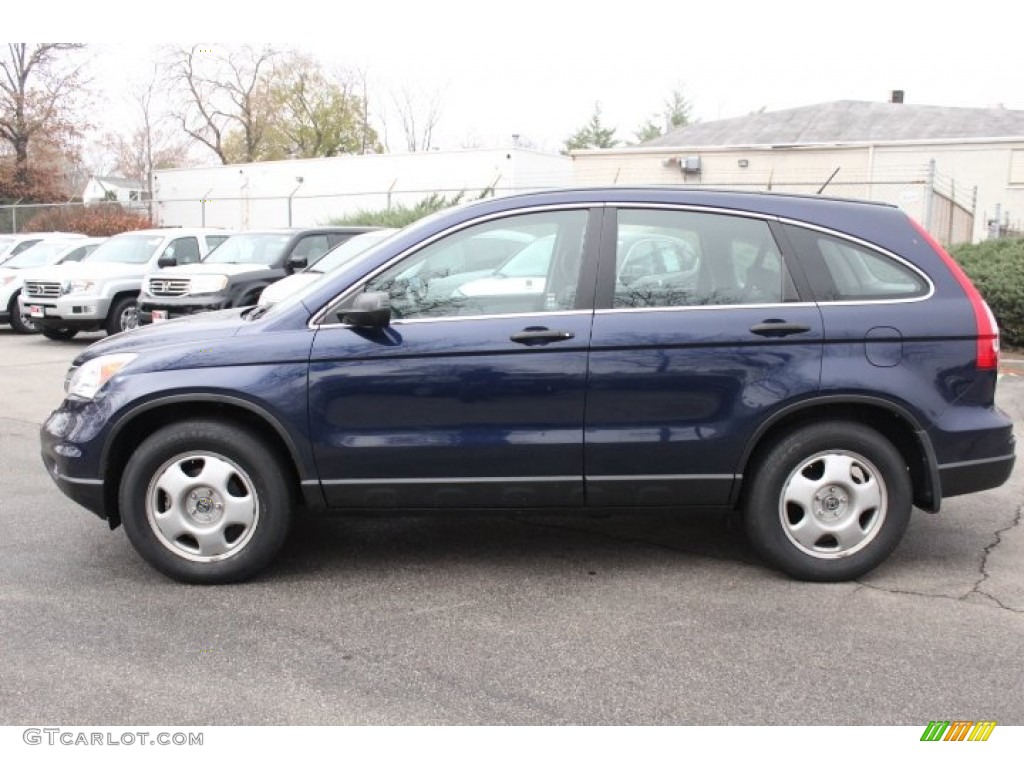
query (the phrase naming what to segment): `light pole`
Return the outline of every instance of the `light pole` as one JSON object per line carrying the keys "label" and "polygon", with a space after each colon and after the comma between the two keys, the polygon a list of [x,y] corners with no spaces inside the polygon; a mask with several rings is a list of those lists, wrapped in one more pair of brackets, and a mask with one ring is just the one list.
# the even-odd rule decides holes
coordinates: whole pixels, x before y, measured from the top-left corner
{"label": "light pole", "polygon": [[303,176],[296,176],[295,180],[298,184],[288,197],[288,227],[292,227],[292,199],[299,189],[304,181]]}

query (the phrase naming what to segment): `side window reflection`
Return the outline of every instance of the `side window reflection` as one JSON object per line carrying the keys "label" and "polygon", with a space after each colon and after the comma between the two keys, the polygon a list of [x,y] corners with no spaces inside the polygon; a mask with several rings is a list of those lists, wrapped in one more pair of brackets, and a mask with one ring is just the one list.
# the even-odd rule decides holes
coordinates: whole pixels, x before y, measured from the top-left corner
{"label": "side window reflection", "polygon": [[392,315],[396,319],[433,318],[472,315],[492,315],[570,310],[574,308],[588,213],[581,209],[520,215],[473,226],[450,235],[423,248],[369,281],[363,290],[370,292],[382,291],[390,294]]}

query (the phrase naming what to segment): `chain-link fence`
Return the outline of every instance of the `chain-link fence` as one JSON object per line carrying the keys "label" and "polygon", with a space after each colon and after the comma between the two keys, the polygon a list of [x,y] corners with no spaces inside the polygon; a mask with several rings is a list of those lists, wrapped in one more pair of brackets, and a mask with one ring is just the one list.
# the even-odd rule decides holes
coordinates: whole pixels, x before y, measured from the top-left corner
{"label": "chain-link fence", "polygon": [[79,232],[92,235],[106,235],[132,228],[151,226],[150,203],[126,204],[114,201],[96,201],[88,203],[77,202],[38,204],[27,204],[23,203],[0,205],[0,234],[16,234],[32,231],[46,231]]}
{"label": "chain-link fence", "polygon": [[[158,197],[138,210],[122,209],[132,215],[150,213],[153,226],[216,227],[236,230],[329,224],[361,211],[384,211],[400,206],[410,207],[434,195],[450,200],[471,200],[487,194],[500,195],[565,186],[564,180],[552,178],[548,186],[543,178],[535,177],[528,188],[505,184],[476,188],[405,188],[398,184],[382,190],[318,194],[213,196],[179,199]],[[753,180],[747,175],[719,175],[698,186],[758,191],[774,191],[872,200],[895,204],[922,223],[934,237],[947,245],[972,241],[978,188],[956,183],[955,179],[936,172],[934,161],[925,167],[888,169],[886,175],[838,174],[832,180],[822,179],[820,170],[802,172],[798,169]],[[19,232],[31,221],[37,230],[41,215],[55,224],[45,229],[60,229],[60,218],[53,211],[98,210],[119,204],[92,204],[70,203],[63,205],[34,205],[0,206],[0,233]],[[576,178],[577,185],[657,183],[658,177],[638,171],[626,174],[615,173],[614,178]],[[684,177],[683,182],[701,181]]]}

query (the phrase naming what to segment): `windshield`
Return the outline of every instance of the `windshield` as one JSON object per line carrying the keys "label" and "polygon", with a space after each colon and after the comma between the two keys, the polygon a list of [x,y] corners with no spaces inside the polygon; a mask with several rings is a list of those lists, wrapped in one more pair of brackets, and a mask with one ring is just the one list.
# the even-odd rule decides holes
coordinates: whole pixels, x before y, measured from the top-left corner
{"label": "windshield", "polygon": [[330,251],[305,271],[321,273],[327,273],[351,261],[357,256],[366,252],[373,246],[388,238],[397,230],[391,229],[386,229],[366,233],[352,237]]}
{"label": "windshield", "polygon": [[230,236],[206,257],[203,263],[238,264],[260,264],[270,266],[279,262],[293,235],[287,234],[248,233]]}
{"label": "windshield", "polygon": [[101,262],[137,264],[142,264],[148,262],[158,247],[164,239],[162,235],[119,235],[112,238],[99,246],[89,257],[89,263]]}
{"label": "windshield", "polygon": [[4,266],[15,268],[23,268],[39,266],[53,263],[61,253],[70,246],[67,242],[41,242],[17,255],[7,262]]}

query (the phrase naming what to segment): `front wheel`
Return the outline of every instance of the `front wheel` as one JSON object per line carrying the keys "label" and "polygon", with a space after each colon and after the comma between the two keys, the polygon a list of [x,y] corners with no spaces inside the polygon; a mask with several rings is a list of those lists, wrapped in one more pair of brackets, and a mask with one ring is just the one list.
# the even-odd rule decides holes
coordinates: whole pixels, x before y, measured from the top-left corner
{"label": "front wheel", "polygon": [[117,300],[110,308],[105,325],[105,330],[108,335],[112,335],[138,327],[139,321],[139,310],[136,298],[128,296]]}
{"label": "front wheel", "polygon": [[17,294],[10,300],[9,307],[10,324],[16,333],[25,334],[38,333],[40,329],[27,315],[23,314],[20,308]]}
{"label": "front wheel", "polygon": [[291,498],[284,472],[273,449],[255,433],[234,424],[213,420],[193,420],[165,426],[141,443],[126,465],[118,497],[122,521],[131,544],[149,563],[172,578],[189,583],[224,583],[244,580],[268,565],[284,542],[290,524]]}
{"label": "front wheel", "polygon": [[762,456],[747,496],[744,524],[752,546],[772,565],[794,577],[812,581],[838,581],[855,579],[881,564],[897,546],[907,526],[912,508],[912,492],[907,464],[897,449],[879,432],[854,422],[835,421],[805,426],[782,437]]}

